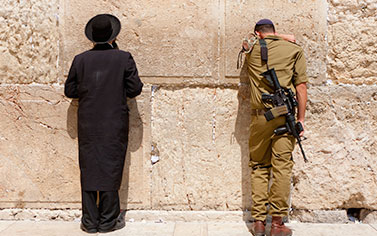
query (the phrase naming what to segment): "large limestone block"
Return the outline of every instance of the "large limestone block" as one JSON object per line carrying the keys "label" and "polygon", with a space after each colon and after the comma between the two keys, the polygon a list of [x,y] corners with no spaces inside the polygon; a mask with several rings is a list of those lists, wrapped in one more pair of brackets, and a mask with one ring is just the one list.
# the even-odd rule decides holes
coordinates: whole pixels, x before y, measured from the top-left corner
{"label": "large limestone block", "polygon": [[303,142],[306,153],[310,162],[304,164],[300,154],[295,155],[296,165],[294,171],[293,181],[294,187],[292,196],[292,207],[299,209],[339,209],[356,208],[377,209],[377,162],[376,158],[377,150],[377,99],[377,86],[325,86],[310,88],[309,93],[308,111],[306,125],[307,129],[306,135],[309,139]]}
{"label": "large limestone block", "polygon": [[243,180],[247,181],[247,168],[241,165],[247,165],[247,157],[245,143],[245,132],[248,128],[247,119],[239,118],[237,114],[237,109],[239,105],[237,101],[237,90],[233,89],[209,88],[184,88],[179,90],[173,89],[160,89],[155,92],[152,103],[152,139],[159,152],[160,161],[155,164],[152,169],[152,183],[151,187],[152,209],[199,210],[214,209],[219,210],[224,209],[231,210],[240,209],[246,200],[243,200],[250,188],[243,186]]}
{"label": "large limestone block", "polygon": [[71,110],[69,100],[64,98],[60,87],[26,86],[1,86],[0,91],[0,101],[1,117],[0,128],[1,132],[0,142],[1,158],[0,167],[1,178],[0,191],[2,207],[29,207],[43,202],[46,207],[51,203],[59,202],[64,206],[76,206],[80,199],[80,188],[77,155],[76,135],[69,126],[74,125],[70,121],[76,114],[66,112]]}
{"label": "large limestone block", "polygon": [[[0,91],[0,151],[0,175],[1,179],[0,186],[0,207],[21,207],[63,208],[67,207],[76,208],[81,207],[80,180],[78,162],[77,129],[77,114],[78,102],[64,97],[62,87],[40,86],[1,86]],[[141,96],[129,101],[130,113],[130,127],[129,146],[122,184],[120,192],[122,207],[143,207],[148,208],[150,204],[148,174],[150,165],[148,161],[150,147],[143,142],[149,142],[148,135],[144,136],[149,133],[149,107],[150,87],[146,86]],[[143,159],[145,151],[147,160]]]}
{"label": "large limestone block", "polygon": [[363,223],[370,224],[377,224],[377,211],[373,211],[368,213],[367,214],[363,220],[362,221]]}
{"label": "large limestone block", "polygon": [[[236,206],[238,210],[241,204],[242,210],[251,209],[251,183],[250,174],[251,170],[249,166],[249,130],[251,119],[250,112],[250,100],[248,99],[249,91],[245,86],[240,86],[237,90],[236,88],[228,89],[217,89],[216,94],[216,111],[215,116],[216,120],[215,133],[216,148],[219,158],[222,157],[222,161],[225,165],[225,171],[224,181],[228,181],[227,184],[234,185],[233,181],[240,181],[241,186],[238,185],[238,188],[235,193],[231,193],[232,197],[236,197]],[[233,167],[228,170],[226,166]]]}
{"label": "large limestone block", "polygon": [[291,212],[290,211],[289,219],[293,221],[303,222],[310,223],[331,223],[329,224],[336,223],[350,223],[349,218],[347,215],[347,210],[341,210],[337,209],[333,210],[309,210],[305,209],[301,210],[296,210],[296,209]]}
{"label": "large limestone block", "polygon": [[326,2],[321,0],[305,1],[299,1],[293,0],[287,1],[283,0],[265,1],[233,1],[229,0],[225,2],[226,6],[225,21],[225,49],[226,77],[239,77],[240,71],[236,69],[237,56],[240,49],[243,38],[253,31],[255,24],[259,19],[268,18],[274,22],[277,32],[295,34],[297,42],[304,50],[307,61],[308,73],[313,84],[320,84],[325,81],[326,69],[326,38],[327,28],[326,15],[327,9]]}
{"label": "large limestone block", "polygon": [[90,48],[91,45],[84,35],[84,26],[90,18],[99,13],[110,13],[116,15],[122,23],[122,29],[118,38],[120,48],[132,52],[142,76],[193,77],[205,77],[210,79],[213,71],[217,49],[217,2],[208,0],[200,1],[185,0],[181,1],[127,1],[99,0],[91,1],[65,0],[62,14],[64,18],[62,27],[64,52],[62,65],[66,74],[74,55]]}
{"label": "large limestone block", "polygon": [[376,36],[377,32],[376,25],[376,16],[377,2],[368,0],[354,1],[348,0],[346,1],[332,0],[329,5],[328,22],[328,45],[329,47],[327,59],[328,58],[327,68],[329,78],[341,83],[356,84],[377,84],[377,50],[376,46],[377,42]]}
{"label": "large limestone block", "polygon": [[24,1],[2,0],[0,10],[0,55],[0,83],[5,83],[9,84],[14,83],[54,83],[58,81],[58,75],[59,35],[58,26],[59,22],[58,15],[58,0],[36,0]]}

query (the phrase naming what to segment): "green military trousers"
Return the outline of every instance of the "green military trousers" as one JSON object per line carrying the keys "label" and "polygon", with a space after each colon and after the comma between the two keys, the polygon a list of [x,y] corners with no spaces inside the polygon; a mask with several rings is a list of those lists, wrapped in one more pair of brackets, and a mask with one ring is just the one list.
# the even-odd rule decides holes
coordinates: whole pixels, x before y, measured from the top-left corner
{"label": "green military trousers", "polygon": [[[292,154],[295,144],[295,138],[291,135],[285,134],[277,136],[273,132],[276,128],[285,124],[285,117],[279,117],[267,122],[263,115],[253,115],[250,130],[249,148],[250,152],[250,166],[252,169],[251,175],[252,193],[252,217],[256,220],[265,220],[267,215],[278,216],[282,217],[288,215],[289,206],[288,201],[290,190],[290,184],[293,165]],[[272,184],[269,190],[269,183],[271,177],[272,179]],[[267,212],[267,205],[269,205],[269,212]]]}

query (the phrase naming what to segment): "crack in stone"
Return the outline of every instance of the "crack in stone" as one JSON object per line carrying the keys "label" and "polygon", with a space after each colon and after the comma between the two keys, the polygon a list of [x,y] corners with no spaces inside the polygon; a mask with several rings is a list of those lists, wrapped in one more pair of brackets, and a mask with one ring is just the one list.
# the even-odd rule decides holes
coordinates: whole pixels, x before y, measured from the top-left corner
{"label": "crack in stone", "polygon": [[[41,95],[38,95],[36,96],[27,91],[23,91],[23,93],[28,95],[34,98],[40,98],[42,101],[54,106],[59,104],[63,101],[59,100],[51,100],[46,98]],[[23,102],[28,101],[35,102],[40,100],[22,100]],[[49,91],[50,92],[49,90],[45,90],[45,91]],[[64,97],[66,96],[61,96]],[[67,101],[69,101],[68,99]]]}
{"label": "crack in stone", "polygon": [[191,201],[188,193],[187,192],[186,196],[188,204],[190,210],[193,210],[192,205],[192,201]]}
{"label": "crack in stone", "polygon": [[371,227],[377,232],[377,227],[376,227],[371,224],[367,224]]}

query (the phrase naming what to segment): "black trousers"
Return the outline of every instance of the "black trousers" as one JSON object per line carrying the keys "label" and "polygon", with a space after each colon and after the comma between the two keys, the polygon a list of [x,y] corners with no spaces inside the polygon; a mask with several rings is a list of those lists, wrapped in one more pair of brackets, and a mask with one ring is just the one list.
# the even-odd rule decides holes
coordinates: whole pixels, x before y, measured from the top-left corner
{"label": "black trousers", "polygon": [[[108,230],[112,229],[115,225],[118,217],[120,213],[120,205],[118,191],[99,191],[99,195],[96,191],[82,191],[82,224],[88,229]],[[99,196],[99,203],[97,206],[97,196]]]}

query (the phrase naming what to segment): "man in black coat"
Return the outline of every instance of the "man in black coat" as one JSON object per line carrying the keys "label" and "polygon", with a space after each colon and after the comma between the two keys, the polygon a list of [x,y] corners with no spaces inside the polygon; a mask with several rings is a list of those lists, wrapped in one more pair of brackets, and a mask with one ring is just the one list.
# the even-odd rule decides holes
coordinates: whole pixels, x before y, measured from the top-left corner
{"label": "man in black coat", "polygon": [[[121,30],[120,21],[114,16],[107,14],[103,14],[93,17],[87,24],[85,30],[86,37],[95,44],[92,49],[75,56],[65,83],[65,95],[70,98],[79,98],[78,119],[79,163],[81,175],[82,203],[82,214],[81,229],[89,233],[108,232],[125,227],[124,214],[120,214],[120,207],[118,191],[120,187],[128,141],[128,116],[127,97],[132,98],[140,94],[142,90],[143,84],[140,80],[136,66],[131,54],[118,49],[114,40]],[[97,196],[99,196],[99,203],[97,206]]]}

